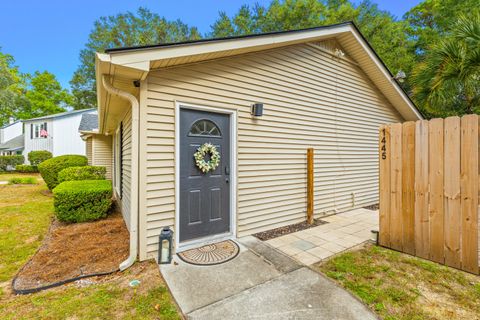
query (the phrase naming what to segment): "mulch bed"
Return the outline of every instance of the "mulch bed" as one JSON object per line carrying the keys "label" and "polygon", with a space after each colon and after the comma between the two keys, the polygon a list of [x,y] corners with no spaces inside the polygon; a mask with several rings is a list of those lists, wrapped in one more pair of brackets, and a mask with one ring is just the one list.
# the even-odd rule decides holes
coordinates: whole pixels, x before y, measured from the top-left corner
{"label": "mulch bed", "polygon": [[67,224],[54,220],[50,228],[49,233],[38,251],[18,273],[14,283],[14,290],[27,290],[50,285],[55,283],[90,274],[104,273],[116,271],[120,263],[128,257],[129,251],[129,234],[120,212],[114,212],[105,219],[93,222]]}
{"label": "mulch bed", "polygon": [[308,224],[306,221],[299,223],[273,229],[258,233],[252,235],[263,241],[269,240],[275,238],[292,233],[303,230],[315,227],[324,224],[329,223],[320,219],[315,219],[313,224]]}
{"label": "mulch bed", "polygon": [[373,205],[363,207],[364,209],[373,210],[379,210],[379,205],[378,203]]}

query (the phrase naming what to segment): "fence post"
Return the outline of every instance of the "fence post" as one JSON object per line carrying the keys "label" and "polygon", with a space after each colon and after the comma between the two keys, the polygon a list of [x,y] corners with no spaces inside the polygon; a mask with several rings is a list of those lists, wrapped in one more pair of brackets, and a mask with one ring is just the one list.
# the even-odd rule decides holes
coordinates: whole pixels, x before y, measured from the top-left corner
{"label": "fence post", "polygon": [[307,151],[307,224],[313,224],[314,218],[314,162],[314,148],[308,148]]}
{"label": "fence post", "polygon": [[390,203],[390,198],[391,188],[390,182],[391,176],[390,159],[391,155],[390,150],[390,127],[387,125],[381,125],[379,133],[379,170],[380,168],[379,185],[380,192],[379,199],[379,244],[388,247],[390,246],[390,212],[391,208]]}

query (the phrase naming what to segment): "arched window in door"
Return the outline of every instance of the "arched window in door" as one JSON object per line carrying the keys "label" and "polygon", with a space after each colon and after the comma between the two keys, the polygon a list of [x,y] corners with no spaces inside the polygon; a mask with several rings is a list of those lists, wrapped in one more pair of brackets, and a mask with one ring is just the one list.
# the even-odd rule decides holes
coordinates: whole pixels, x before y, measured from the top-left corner
{"label": "arched window in door", "polygon": [[216,124],[210,120],[204,119],[202,119],[197,121],[191,126],[188,136],[202,136],[217,137],[221,137],[221,133],[220,130]]}

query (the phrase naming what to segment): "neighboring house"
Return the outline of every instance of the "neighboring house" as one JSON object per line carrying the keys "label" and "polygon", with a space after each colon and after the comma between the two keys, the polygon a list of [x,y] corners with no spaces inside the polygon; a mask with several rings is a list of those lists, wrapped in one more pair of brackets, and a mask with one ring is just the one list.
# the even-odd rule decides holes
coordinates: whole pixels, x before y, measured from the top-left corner
{"label": "neighboring house", "polygon": [[0,155],[9,155],[22,154],[24,148],[23,129],[23,123],[19,120],[15,121],[11,118],[8,124],[0,128]]}
{"label": "neighboring house", "polygon": [[[157,256],[159,234],[163,227],[170,226],[174,229],[176,250],[182,250],[218,239],[238,237],[303,221],[306,217],[306,150],[312,146],[315,150],[315,217],[378,203],[378,129],[381,124],[422,119],[421,115],[352,22],[335,25],[302,30],[140,47],[112,49],[96,55],[96,72],[99,118],[98,135],[112,136],[114,190],[130,233],[130,257],[122,266],[132,264],[138,252],[141,260]],[[213,143],[220,151],[220,166],[212,173],[203,174],[196,166],[193,154],[203,143]],[[254,103],[263,104],[263,113],[260,117],[251,111]]]}
{"label": "neighboring house", "polygon": [[76,154],[85,155],[85,143],[78,134],[77,128],[78,128],[83,114],[95,112],[95,109],[83,109],[40,117],[27,120],[24,120],[24,133],[25,137],[24,148],[24,155],[27,156],[30,151],[46,150],[51,152],[54,156],[58,156],[68,154]]}
{"label": "neighboring house", "polygon": [[21,155],[23,151],[24,147],[24,135],[20,135],[16,137],[9,140],[4,143],[0,144],[0,155]]}
{"label": "neighboring house", "polygon": [[112,165],[112,135],[102,135],[98,134],[98,116],[96,112],[94,113],[86,113],[82,115],[81,121],[78,130],[82,138],[85,142],[85,152],[88,159],[88,165],[101,166],[106,167],[106,175],[107,179],[111,179]]}

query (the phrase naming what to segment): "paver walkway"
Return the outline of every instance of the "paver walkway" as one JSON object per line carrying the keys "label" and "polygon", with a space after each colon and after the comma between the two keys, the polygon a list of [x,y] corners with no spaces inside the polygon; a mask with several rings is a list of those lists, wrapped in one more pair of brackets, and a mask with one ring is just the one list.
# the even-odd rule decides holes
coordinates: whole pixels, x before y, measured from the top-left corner
{"label": "paver walkway", "polygon": [[378,230],[378,211],[370,210],[361,208],[331,216],[321,219],[329,223],[312,228],[293,233],[266,241],[270,245],[306,265],[310,265],[330,257],[343,251],[367,241],[373,237],[371,230]]}
{"label": "paver walkway", "polygon": [[188,319],[222,320],[239,319],[314,319],[373,320],[377,318],[366,306],[347,292],[322,275],[306,267],[254,237],[249,236],[239,239],[241,251],[235,259],[219,265],[209,266],[196,266],[188,264],[175,257],[173,264],[160,266],[161,272],[176,301]]}

